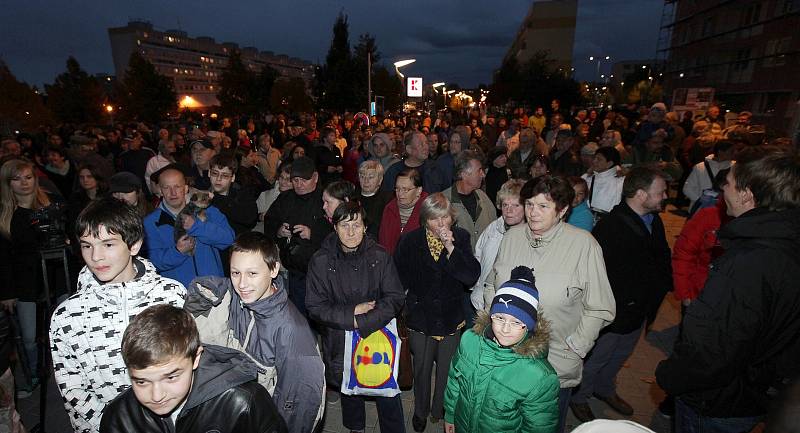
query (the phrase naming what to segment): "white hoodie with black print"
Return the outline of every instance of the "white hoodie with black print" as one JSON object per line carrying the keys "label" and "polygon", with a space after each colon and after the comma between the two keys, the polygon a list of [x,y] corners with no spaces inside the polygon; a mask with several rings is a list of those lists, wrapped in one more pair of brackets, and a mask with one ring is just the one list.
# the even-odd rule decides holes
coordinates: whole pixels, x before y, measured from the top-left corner
{"label": "white hoodie with black print", "polygon": [[187,291],[180,282],[160,276],[153,265],[145,259],[133,258],[138,273],[133,280],[122,283],[101,284],[88,268],[84,267],[79,274],[77,292],[57,307],[52,317],[50,332],[50,339],[55,377],[74,431],[80,433],[98,432],[104,407],[131,384],[120,352],[123,334],[130,320],[147,307],[158,304],[168,304],[181,308]]}

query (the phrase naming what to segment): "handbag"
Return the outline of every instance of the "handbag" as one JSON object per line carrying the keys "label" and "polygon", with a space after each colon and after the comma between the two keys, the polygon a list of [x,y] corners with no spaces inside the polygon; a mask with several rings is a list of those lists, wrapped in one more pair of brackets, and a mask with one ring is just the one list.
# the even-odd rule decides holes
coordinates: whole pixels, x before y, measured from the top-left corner
{"label": "handbag", "polygon": [[343,373],[341,388],[341,393],[347,395],[358,395],[388,397],[393,397],[400,393],[398,382],[399,359],[402,343],[397,330],[396,319],[392,319],[387,325],[365,337],[361,335],[360,330],[345,330],[345,341]]}

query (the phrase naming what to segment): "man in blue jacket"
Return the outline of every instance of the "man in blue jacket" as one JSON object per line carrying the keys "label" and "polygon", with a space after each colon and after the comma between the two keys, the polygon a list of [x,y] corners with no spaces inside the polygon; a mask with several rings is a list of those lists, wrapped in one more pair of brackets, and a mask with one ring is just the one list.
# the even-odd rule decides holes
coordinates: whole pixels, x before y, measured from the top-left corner
{"label": "man in blue jacket", "polygon": [[205,221],[195,215],[183,218],[183,224],[186,234],[175,241],[175,219],[185,207],[188,187],[184,173],[177,164],[171,164],[152,174],[152,180],[157,183],[163,198],[158,208],[144,218],[145,239],[148,256],[161,275],[177,280],[186,286],[197,276],[225,276],[219,252],[230,246],[234,239],[234,232],[228,223],[226,218],[217,208],[210,206],[205,209]]}

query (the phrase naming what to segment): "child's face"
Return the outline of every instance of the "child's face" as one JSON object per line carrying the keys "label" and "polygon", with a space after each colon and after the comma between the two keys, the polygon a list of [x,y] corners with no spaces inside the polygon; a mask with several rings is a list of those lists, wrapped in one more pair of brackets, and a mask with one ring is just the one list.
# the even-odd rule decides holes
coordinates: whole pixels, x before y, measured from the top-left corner
{"label": "child's face", "polygon": [[236,251],[231,255],[230,264],[230,272],[232,285],[244,304],[249,304],[271,295],[272,281],[277,275],[280,267],[277,265],[271,271],[259,252],[240,252]]}
{"label": "child's face", "polygon": [[572,207],[575,207],[581,204],[586,198],[587,193],[587,189],[585,185],[580,183],[573,186],[574,191],[575,193],[575,197],[572,203]]}
{"label": "child's face", "polygon": [[521,341],[526,334],[526,328],[523,323],[513,316],[505,313],[495,313],[491,315],[492,321],[492,329],[496,339],[501,346],[509,347],[514,345]]}
{"label": "child's face", "polygon": [[120,234],[109,233],[104,225],[100,225],[97,238],[90,231],[80,237],[80,245],[81,253],[86,265],[98,280],[104,283],[120,283],[132,280],[136,274],[131,258],[137,254],[142,244],[140,239],[129,248]]}
{"label": "child's face", "polygon": [[193,380],[193,371],[198,367],[202,350],[201,346],[194,358],[188,357],[175,357],[164,363],[152,366],[139,370],[129,368],[129,374],[135,396],[140,403],[158,415],[163,416],[168,415],[176,408],[181,405],[190,392]]}

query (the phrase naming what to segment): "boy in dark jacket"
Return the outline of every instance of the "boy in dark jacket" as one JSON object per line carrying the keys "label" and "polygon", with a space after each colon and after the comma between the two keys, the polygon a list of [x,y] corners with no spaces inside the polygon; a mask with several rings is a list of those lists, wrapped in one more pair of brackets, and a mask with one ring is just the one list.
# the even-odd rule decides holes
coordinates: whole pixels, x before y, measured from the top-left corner
{"label": "boy in dark jacket", "polygon": [[273,396],[273,400],[291,433],[311,433],[324,412],[325,369],[313,335],[306,320],[289,300],[282,278],[278,276],[280,265],[278,248],[269,237],[261,233],[251,232],[240,235],[231,247],[230,278],[212,277],[200,277],[191,283],[185,308],[193,313],[203,342],[216,344],[245,352],[259,367],[259,383]]}
{"label": "boy in dark jacket", "polygon": [[124,334],[121,351],[133,386],[121,394],[106,407],[100,426],[100,432],[145,432],[172,433],[215,431],[221,433],[261,433],[286,432],[286,428],[269,395],[256,381],[256,366],[241,352],[216,346],[201,346],[198,331],[189,312],[165,304],[148,308],[131,321]]}

